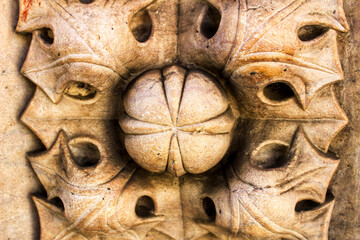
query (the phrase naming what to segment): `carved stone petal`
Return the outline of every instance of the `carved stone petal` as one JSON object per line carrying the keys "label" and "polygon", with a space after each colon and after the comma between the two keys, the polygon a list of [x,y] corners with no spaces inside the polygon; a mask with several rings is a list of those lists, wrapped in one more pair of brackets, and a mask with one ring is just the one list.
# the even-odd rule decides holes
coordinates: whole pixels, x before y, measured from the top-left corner
{"label": "carved stone petal", "polygon": [[124,100],[125,112],[130,116],[136,119],[146,122],[154,123],[162,125],[171,125],[172,122],[165,94],[163,88],[163,84],[161,81],[161,72],[158,70],[152,70],[138,79],[125,95]]}
{"label": "carved stone petal", "polygon": [[178,139],[183,162],[185,170],[190,173],[197,174],[202,173],[216,165],[219,161],[225,154],[230,143],[231,139],[230,134],[222,134],[210,135],[206,134],[196,133],[178,132]]}
{"label": "carved stone petal", "polygon": [[125,140],[125,146],[127,150],[130,155],[140,166],[153,172],[161,172],[165,171],[167,166],[171,140],[173,133],[172,131],[167,131],[158,133],[142,135],[126,135]]}
{"label": "carved stone petal", "polygon": [[229,107],[228,102],[224,94],[216,84],[208,77],[198,72],[191,72],[186,79],[182,98],[177,122],[178,126],[182,126],[197,123],[203,122],[216,117],[220,115],[226,111]]}

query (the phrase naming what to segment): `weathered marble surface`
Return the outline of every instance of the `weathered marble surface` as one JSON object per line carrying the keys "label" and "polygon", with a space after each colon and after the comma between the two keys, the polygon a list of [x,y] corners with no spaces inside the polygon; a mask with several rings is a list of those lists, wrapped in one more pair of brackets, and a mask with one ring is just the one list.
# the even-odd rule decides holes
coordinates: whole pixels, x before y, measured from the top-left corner
{"label": "weathered marble surface", "polygon": [[26,106],[25,102],[32,96],[34,89],[34,85],[25,80],[20,74],[19,70],[24,60],[29,43],[29,36],[21,36],[14,31],[17,23],[18,1],[10,1],[1,1],[0,6],[1,15],[0,20],[0,31],[1,35],[0,40],[0,63],[1,69],[0,74],[0,110],[1,114],[0,119],[0,205],[0,239],[32,239],[39,236],[37,213],[29,194],[42,191],[42,187],[30,167],[29,163],[25,158],[25,154],[24,149],[30,150],[42,147],[33,135],[26,127],[19,123],[19,116]]}
{"label": "weathered marble surface", "polygon": [[360,2],[355,0],[344,0],[344,7],[351,30],[351,31],[343,35],[339,39],[339,50],[345,75],[343,83],[339,84],[337,93],[339,101],[347,115],[349,119],[349,123],[334,140],[329,150],[336,152],[339,157],[343,159],[340,163],[339,168],[330,186],[335,195],[339,195],[335,206],[329,232],[329,239],[360,239],[360,113],[360,59],[359,55],[360,51],[360,17]]}
{"label": "weathered marble surface", "polygon": [[[14,32],[17,20],[17,1],[6,0],[0,3],[1,19],[1,34],[0,43],[1,49],[0,68],[0,92],[1,102],[0,111],[1,115],[0,122],[0,188],[1,192],[0,199],[0,235],[1,239],[37,239],[39,234],[37,214],[33,203],[30,198],[30,194],[45,192],[42,188],[25,157],[26,151],[42,148],[41,144],[27,128],[18,121],[19,117],[34,91],[34,86],[20,75],[19,71],[28,48],[29,38],[18,34]],[[359,147],[360,131],[359,127],[360,95],[360,68],[358,52],[360,30],[358,26],[360,10],[360,3],[354,1],[345,1],[345,8],[350,26],[352,31],[340,36],[342,60],[345,76],[344,83],[339,84],[337,91],[340,102],[349,119],[349,124],[336,138],[331,145],[330,149],[338,154],[341,159],[340,166],[330,187],[337,199],[330,229],[330,239],[343,239],[356,240],[360,233],[360,221],[358,217],[360,213],[359,195],[360,173]]]}

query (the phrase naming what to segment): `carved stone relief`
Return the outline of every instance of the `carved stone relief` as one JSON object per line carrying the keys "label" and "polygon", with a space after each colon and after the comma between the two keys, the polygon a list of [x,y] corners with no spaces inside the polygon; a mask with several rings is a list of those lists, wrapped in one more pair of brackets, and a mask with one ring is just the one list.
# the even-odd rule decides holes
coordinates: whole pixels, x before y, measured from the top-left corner
{"label": "carved stone relief", "polygon": [[327,189],[340,160],[328,150],[331,141],[347,123],[347,118],[335,98],[333,84],[344,79],[337,48],[337,31],[349,31],[341,0],[134,0],[20,0],[20,12],[17,32],[32,32],[31,44],[21,73],[37,85],[36,91],[20,120],[31,129],[46,147],[47,151],[28,154],[28,159],[47,193],[47,199],[34,197],[41,223],[41,239],[246,239],[280,239],[317,240],[326,239],[335,196]]}

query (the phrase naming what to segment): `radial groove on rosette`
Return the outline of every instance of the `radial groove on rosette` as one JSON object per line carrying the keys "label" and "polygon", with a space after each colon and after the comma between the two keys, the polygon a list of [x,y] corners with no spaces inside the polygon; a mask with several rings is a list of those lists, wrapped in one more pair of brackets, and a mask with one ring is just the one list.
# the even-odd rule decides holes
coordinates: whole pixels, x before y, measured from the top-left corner
{"label": "radial groove on rosette", "polygon": [[202,123],[198,123],[190,125],[186,125],[178,128],[180,131],[189,132],[198,132],[212,134],[223,134],[230,133],[233,127],[235,119],[230,109],[229,108],[226,112],[219,115],[209,120]]}
{"label": "radial groove on rosette", "polygon": [[178,177],[184,175],[186,172],[183,166],[182,161],[182,157],[180,152],[180,148],[177,137],[176,135],[173,135],[171,140],[169,152],[168,163],[167,170],[174,175]]}
{"label": "radial groove on rosette", "polygon": [[171,117],[173,124],[176,124],[178,114],[180,106],[181,97],[186,74],[186,70],[178,66],[174,65],[163,70],[164,81],[165,91]]}
{"label": "radial groove on rosette", "polygon": [[158,133],[143,135],[126,135],[125,140],[125,146],[128,152],[133,159],[142,167],[153,172],[162,172],[166,170],[168,159],[169,150],[171,138],[173,135],[173,131],[167,131]]}
{"label": "radial groove on rosette", "polygon": [[125,114],[125,115],[120,118],[119,123],[123,131],[127,134],[137,135],[142,134],[146,135],[147,134],[159,133],[161,132],[170,131],[172,128],[170,126],[166,126],[137,120]]}

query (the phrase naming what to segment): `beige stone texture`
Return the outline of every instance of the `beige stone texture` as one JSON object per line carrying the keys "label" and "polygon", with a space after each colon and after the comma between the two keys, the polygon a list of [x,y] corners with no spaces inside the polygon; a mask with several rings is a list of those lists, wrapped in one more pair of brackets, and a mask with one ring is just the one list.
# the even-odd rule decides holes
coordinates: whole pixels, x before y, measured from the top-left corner
{"label": "beige stone texture", "polygon": [[230,239],[251,240],[280,239],[321,240],[360,240],[360,27],[360,2],[353,0],[207,0],[94,0],[2,0],[0,6],[0,240],[21,239],[86,239],[90,240],[111,239]]}

